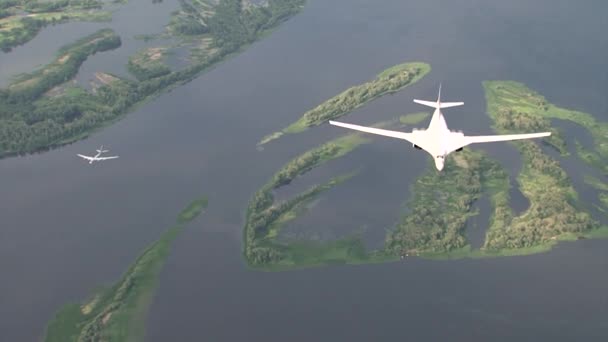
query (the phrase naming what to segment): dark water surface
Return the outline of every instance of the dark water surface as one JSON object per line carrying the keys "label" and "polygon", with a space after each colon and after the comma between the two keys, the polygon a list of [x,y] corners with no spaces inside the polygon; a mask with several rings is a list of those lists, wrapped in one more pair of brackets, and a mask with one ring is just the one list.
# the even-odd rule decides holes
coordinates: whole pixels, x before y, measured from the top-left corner
{"label": "dark water surface", "polygon": [[[254,146],[262,136],[286,126],[310,108],[350,86],[370,79],[385,68],[404,61],[422,60],[431,63],[433,70],[424,80],[395,95],[382,98],[343,119],[365,125],[423,109],[412,103],[412,98],[435,99],[438,82],[443,82],[445,101],[465,100],[466,106],[445,111],[447,124],[471,134],[491,134],[481,82],[488,79],[511,79],[524,82],[556,104],[592,113],[602,120],[608,120],[606,64],[608,53],[603,20],[608,3],[590,0],[575,4],[565,0],[523,1],[418,1],[310,0],[304,11],[266,38],[196,80],[138,108],[125,119],[85,140],[45,154],[0,160],[0,275],[0,341],[33,341],[41,338],[46,323],[65,302],[82,300],[98,286],[115,282],[142,250],[172,224],[181,207],[204,193],[210,198],[209,210],[178,238],[163,273],[147,326],[147,341],[224,341],[247,340],[287,341],[452,340],[570,340],[605,341],[608,335],[608,241],[577,241],[540,255],[480,260],[432,261],[414,259],[389,264],[331,267],[275,273],[248,271],[240,255],[244,211],[251,195],[287,160],[346,131],[324,126],[268,144],[261,152]],[[427,156],[398,141],[378,138],[339,161],[330,162],[303,182],[317,182],[356,167],[360,174],[327,193],[308,214],[289,229],[331,238],[363,227],[372,244],[378,244],[403,211],[411,183],[427,168]],[[87,80],[94,71],[124,72],[124,62],[141,44],[130,40],[134,34],[159,32],[164,23],[158,18],[155,26],[140,26],[138,18],[175,8],[166,1],[159,8],[145,0],[134,0],[110,26],[115,27],[125,43],[120,50],[98,54],[84,64],[78,80]],[[22,50],[47,52],[47,40],[36,39],[10,54],[1,55],[0,81],[4,85],[12,70],[23,72],[50,59],[18,53]],[[515,176],[521,165],[516,149],[506,143],[483,146]],[[74,154],[92,151],[102,143],[122,158],[117,161],[86,166]],[[42,32],[65,39],[64,25]],[[100,24],[77,24],[93,32]]]}

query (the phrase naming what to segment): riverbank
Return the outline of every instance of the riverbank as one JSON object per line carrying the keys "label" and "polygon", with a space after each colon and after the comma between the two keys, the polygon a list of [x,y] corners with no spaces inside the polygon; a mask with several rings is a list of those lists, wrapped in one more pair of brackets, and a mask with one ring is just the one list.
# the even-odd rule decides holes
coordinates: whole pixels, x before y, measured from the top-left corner
{"label": "riverbank", "polygon": [[146,249],[128,269],[120,281],[109,288],[96,294],[87,302],[83,304],[69,304],[60,309],[47,327],[45,341],[50,342],[87,341],[142,341],[144,336],[146,316],[158,284],[158,278],[174,240],[183,230],[186,224],[198,217],[206,208],[208,203],[207,199],[203,197],[194,201],[178,215],[175,225],[167,231],[155,242]]}

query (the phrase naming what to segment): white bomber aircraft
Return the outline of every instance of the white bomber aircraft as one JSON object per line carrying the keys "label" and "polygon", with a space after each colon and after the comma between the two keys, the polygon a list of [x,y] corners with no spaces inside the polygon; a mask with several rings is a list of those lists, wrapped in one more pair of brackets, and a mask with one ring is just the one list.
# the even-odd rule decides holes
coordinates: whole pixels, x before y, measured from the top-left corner
{"label": "white bomber aircraft", "polygon": [[110,151],[108,150],[104,150],[102,144],[101,148],[96,150],[97,152],[98,153],[94,156],[86,156],[81,154],[77,154],[77,156],[78,156],[89,161],[89,165],[96,161],[100,161],[119,158],[117,157],[119,156],[101,157],[100,156],[101,154]]}
{"label": "white bomber aircraft", "polygon": [[537,138],[551,136],[550,132],[524,134],[504,135],[474,136],[466,136],[461,132],[449,130],[440,109],[464,105],[463,102],[440,102],[441,88],[440,84],[437,102],[418,100],[414,98],[414,102],[430,107],[435,108],[430,124],[426,130],[421,130],[415,129],[410,133],[380,129],[333,121],[329,121],[330,124],[359,131],[391,137],[405,140],[410,142],[417,149],[422,149],[428,152],[434,159],[436,169],[440,171],[443,169],[446,156],[452,152],[457,151],[461,151],[463,147],[475,143],[479,143],[503,141]]}

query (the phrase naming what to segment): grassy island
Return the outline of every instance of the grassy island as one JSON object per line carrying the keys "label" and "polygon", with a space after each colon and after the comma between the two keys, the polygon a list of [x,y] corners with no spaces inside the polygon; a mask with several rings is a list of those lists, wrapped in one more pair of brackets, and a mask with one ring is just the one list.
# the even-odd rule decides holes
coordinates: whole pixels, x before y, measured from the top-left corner
{"label": "grassy island", "polygon": [[[497,164],[480,154],[465,151],[450,156],[454,163],[447,164],[443,172],[459,174],[435,180],[435,175],[426,175],[415,184],[413,199],[410,204],[411,211],[387,238],[387,254],[407,253],[429,257],[479,257],[517,255],[546,251],[559,241],[587,237],[598,237],[606,234],[607,228],[601,228],[585,209],[564,170],[560,167],[559,162],[543,152],[537,142],[531,141],[514,142],[522,155],[523,165],[517,180],[520,189],[530,202],[529,208],[518,216],[513,215],[509,200],[509,179]],[[590,121],[590,116],[578,112],[566,111],[550,104],[542,97],[517,82],[484,82],[489,116],[494,120],[496,132],[503,134],[550,130],[550,118],[568,119],[576,122],[582,118]],[[480,188],[489,195],[493,208],[484,244],[480,250],[471,250],[463,234],[466,217],[475,214],[470,212],[470,205],[480,194]],[[566,143],[560,135],[546,142],[567,157]],[[588,176],[585,180],[599,188],[604,186],[603,182]],[[462,169],[466,164],[467,170]]]}
{"label": "grassy island", "polygon": [[[484,154],[468,148],[450,155],[442,172],[436,172],[430,163],[427,172],[419,177],[411,189],[412,195],[407,203],[409,210],[387,235],[384,249],[366,252],[360,239],[355,236],[322,243],[307,241],[279,242],[276,238],[283,225],[310,209],[307,204],[321,192],[346,179],[349,175],[336,177],[326,184],[318,185],[282,203],[274,203],[273,190],[289,184],[292,180],[327,161],[342,156],[358,146],[367,138],[355,134],[331,141],[292,160],[276,173],[270,181],[256,193],[249,204],[245,229],[245,256],[251,266],[262,269],[277,270],[339,262],[344,263],[365,263],[395,260],[404,255],[438,258],[488,257],[530,254],[548,250],[558,241],[608,236],[608,227],[602,227],[586,210],[568,176],[556,160],[544,152],[539,144],[544,143],[557,150],[565,158],[570,158],[565,138],[551,127],[551,119],[560,119],[573,121],[588,129],[594,138],[595,147],[578,156],[601,171],[605,171],[607,128],[588,114],[558,108],[518,82],[484,82],[489,115],[495,122],[494,129],[499,133],[515,133],[550,130],[557,134],[542,141],[521,141],[513,143],[521,153],[523,165],[517,180],[517,186],[530,202],[529,208],[516,216],[510,206],[509,190],[512,185],[507,174],[501,165]],[[488,196],[493,207],[484,245],[478,250],[472,250],[465,236],[466,221],[477,213],[472,205],[482,196]],[[585,182],[599,191],[597,208],[608,213],[608,184],[597,178],[586,176]],[[404,124],[416,123],[424,118],[424,113],[399,119]]]}
{"label": "grassy island", "polygon": [[381,73],[372,81],[356,86],[352,87],[303,114],[300,119],[281,131],[270,134],[263,138],[257,145],[262,145],[279,138],[284,134],[295,133],[301,132],[313,126],[319,125],[328,121],[342,116],[367,103],[384,95],[393,93],[398,91],[409,85],[413,84],[426,75],[431,69],[427,63],[413,62],[397,65],[385,70]]}
{"label": "grassy island", "polygon": [[167,52],[167,48],[148,48],[138,52],[136,55],[129,57],[128,67],[129,71],[139,80],[142,81],[168,74],[172,71],[164,62]]}
{"label": "grassy island", "polygon": [[575,142],[577,153],[581,159],[590,165],[599,169],[608,176],[608,122],[600,122],[590,114],[555,106],[547,101],[544,97],[520,83],[511,81],[489,81],[484,83],[488,105],[488,110],[491,116],[495,120],[497,129],[504,131],[512,130],[516,128],[526,131],[537,129],[548,129],[551,119],[566,120],[578,124],[589,132],[593,138],[594,144],[594,150],[587,150],[580,143]]}
{"label": "grassy island", "polygon": [[47,1],[37,0],[30,0],[26,1],[18,0],[3,0],[0,4],[0,51],[9,52],[14,47],[26,43],[35,37],[41,29],[50,24],[52,25],[72,21],[107,21],[111,20],[111,12],[102,10],[105,2],[98,0],[51,0]]}
{"label": "grassy island", "polygon": [[[342,175],[333,178],[324,184],[316,185],[286,201],[276,203],[273,195],[273,191],[289,184],[296,178],[327,162],[341,157],[349,153],[361,145],[370,141],[366,136],[355,133],[332,140],[304,153],[285,164],[262,188],[255,193],[248,206],[244,231],[245,239],[245,256],[250,266],[263,269],[280,269],[338,262],[369,262],[370,257],[365,251],[360,241],[355,236],[327,243],[317,243],[298,241],[287,243],[282,243],[276,240],[278,233],[286,223],[307,211],[307,205],[323,192],[349,179],[353,174]],[[402,116],[399,120],[379,123],[375,126],[386,126],[390,124],[415,124],[427,118],[429,114],[421,113]]]}
{"label": "grassy island", "polygon": [[53,146],[86,131],[88,127],[97,123],[109,112],[113,104],[78,87],[69,87],[70,92],[60,87],[76,75],[81,64],[91,55],[119,47],[122,41],[111,29],[104,29],[64,47],[59,50],[55,61],[32,73],[21,75],[5,89],[0,89],[0,157],[35,151]]}
{"label": "grassy island", "polygon": [[[597,120],[590,114],[558,107],[550,103],[542,96],[520,83],[509,81],[493,81],[484,83],[488,104],[488,112],[495,121],[497,130],[503,132],[527,128],[525,121],[520,122],[515,118],[529,118],[533,120],[547,122],[552,119],[566,120],[579,125],[590,133],[593,139],[593,147],[589,149],[585,148],[576,140],[574,141],[576,153],[581,160],[601,172],[604,176],[608,176],[608,122],[601,122]],[[523,143],[518,145],[524,156],[531,160],[535,160],[535,164],[530,165],[538,165],[540,151]],[[587,175],[583,178],[587,184],[600,191],[608,191],[608,182]],[[605,204],[604,196],[600,192],[599,199],[601,204]],[[530,177],[531,170],[527,173]]]}
{"label": "grassy island", "polygon": [[[182,10],[177,15],[187,10],[205,14],[205,20],[198,24],[205,26],[205,34],[191,34],[190,38],[204,43],[207,49],[187,66],[177,71],[171,71],[160,62],[162,55],[169,52],[164,48],[141,51],[130,59],[130,69],[138,78],[137,82],[101,72],[96,73],[97,80],[93,92],[76,85],[66,85],[76,73],[79,66],[90,54],[119,46],[120,39],[116,36],[110,38],[110,30],[104,30],[61,49],[58,54],[56,61],[46,66],[42,70],[20,78],[6,89],[0,89],[0,157],[30,153],[58,146],[84,138],[92,132],[119,119],[137,104],[168,89],[190,81],[208,69],[262,37],[275,27],[301,10],[305,0],[273,0],[256,5],[238,0],[221,0],[217,2],[197,1],[193,3],[182,1]],[[53,77],[48,77],[44,70],[60,70],[52,73]]]}
{"label": "grassy island", "polygon": [[145,319],[156,289],[160,272],[168,255],[173,241],[184,228],[185,224],[196,218],[207,207],[207,198],[202,198],[195,201],[179,215],[176,225],[171,228],[145,250],[128,269],[119,282],[93,296],[89,301],[82,304],[69,304],[62,308],[48,325],[45,338],[45,342],[96,341],[143,341],[145,329]]}
{"label": "grassy island", "polygon": [[448,158],[444,169],[440,172],[436,172],[431,164],[426,173],[420,177],[412,187],[412,197],[408,204],[410,211],[402,218],[393,231],[388,234],[385,247],[388,254],[397,255],[403,255],[408,254],[417,255],[445,253],[464,248],[469,245],[464,234],[468,217],[478,214],[472,211],[472,205],[484,192],[495,195],[508,189],[508,179],[507,175],[499,164],[481,153],[466,149],[460,152],[455,152]]}

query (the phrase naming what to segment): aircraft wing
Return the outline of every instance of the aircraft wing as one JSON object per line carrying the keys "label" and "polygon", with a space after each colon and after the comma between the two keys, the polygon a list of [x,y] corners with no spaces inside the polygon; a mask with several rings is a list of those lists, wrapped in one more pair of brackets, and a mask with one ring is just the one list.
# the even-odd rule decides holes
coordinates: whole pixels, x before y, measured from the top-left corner
{"label": "aircraft wing", "polygon": [[520,134],[504,135],[499,135],[477,136],[462,136],[454,145],[450,150],[450,152],[462,147],[475,143],[499,142],[502,141],[510,141],[528,139],[545,137],[551,135],[551,132],[543,132],[539,133]]}
{"label": "aircraft wing", "polygon": [[390,137],[405,140],[423,149],[432,154],[432,149],[429,149],[428,143],[415,134],[397,131],[388,130],[376,128],[357,125],[339,122],[333,121],[329,121],[330,124],[333,125],[355,130],[368,133]]}
{"label": "aircraft wing", "polygon": [[410,142],[415,143],[413,140],[414,138],[412,133],[408,133],[388,130],[376,128],[357,125],[339,122],[333,121],[329,121],[330,124],[333,125],[364,132],[374,134],[406,140]]}
{"label": "aircraft wing", "polygon": [[109,157],[97,157],[96,160],[104,160],[115,159],[119,157],[117,156],[111,156]]}
{"label": "aircraft wing", "polygon": [[465,136],[464,139],[468,144],[475,143],[493,142],[518,140],[536,138],[550,136],[552,132],[544,132],[540,133],[519,134],[507,135],[501,135],[479,136]]}
{"label": "aircraft wing", "polygon": [[95,158],[89,157],[91,156],[87,156],[80,154],[78,154],[76,155],[82,158],[90,161],[94,159]]}

